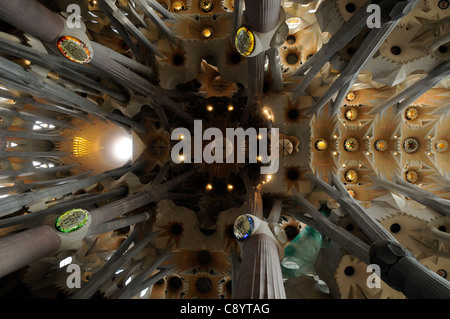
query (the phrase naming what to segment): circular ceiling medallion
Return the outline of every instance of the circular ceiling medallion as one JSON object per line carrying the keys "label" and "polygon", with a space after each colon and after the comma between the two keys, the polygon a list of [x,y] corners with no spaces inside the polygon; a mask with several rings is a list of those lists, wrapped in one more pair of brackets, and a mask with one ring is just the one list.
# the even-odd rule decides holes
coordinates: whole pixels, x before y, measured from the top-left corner
{"label": "circular ceiling medallion", "polygon": [[419,174],[415,171],[413,170],[409,170],[405,172],[405,178],[408,182],[413,184],[417,182],[419,178]]}
{"label": "circular ceiling medallion", "polygon": [[418,108],[414,107],[408,107],[405,111],[405,116],[406,120],[412,120],[410,121],[417,119],[419,115],[419,111]]}
{"label": "circular ceiling medallion", "polygon": [[344,141],[344,149],[349,152],[353,152],[358,150],[359,148],[359,143],[355,138],[351,137]]}
{"label": "circular ceiling medallion", "polygon": [[74,209],[65,213],[58,217],[55,223],[55,228],[59,231],[64,233],[68,233],[73,232],[85,225],[88,219],[89,214],[86,210],[80,209]]}
{"label": "circular ceiling medallion", "polygon": [[408,153],[414,153],[419,148],[419,144],[417,140],[413,138],[408,138],[404,140],[403,145],[403,149]]}
{"label": "circular ceiling medallion", "polygon": [[294,149],[292,142],[287,139],[281,139],[279,145],[279,155],[282,156],[286,156],[292,153]]}
{"label": "circular ceiling medallion", "polygon": [[210,27],[206,27],[201,30],[201,35],[203,39],[210,39],[213,35],[213,29]]}
{"label": "circular ceiling medallion", "polygon": [[349,183],[355,183],[358,179],[358,174],[355,170],[351,169],[349,170],[347,170],[344,174],[344,180]]}
{"label": "circular ceiling medallion", "polygon": [[438,3],[438,7],[443,10],[447,9],[448,8],[450,3],[449,2],[448,0],[440,0]]}
{"label": "circular ceiling medallion", "polygon": [[354,198],[355,198],[356,194],[354,190],[350,189],[347,190],[351,197]]}
{"label": "circular ceiling medallion", "polygon": [[350,108],[345,111],[344,116],[348,121],[353,121],[357,119],[358,117],[358,111],[354,108]]}
{"label": "circular ceiling medallion", "polygon": [[315,141],[314,146],[317,151],[321,152],[326,150],[328,146],[327,142],[323,139],[320,138]]}
{"label": "circular ceiling medallion", "polygon": [[84,43],[80,40],[74,37],[68,36],[61,36],[57,41],[57,46],[60,52],[68,59],[77,63],[83,64],[88,63],[91,59],[91,55],[88,49]]}
{"label": "circular ceiling medallion", "polygon": [[172,10],[177,13],[185,10],[185,5],[183,1],[175,1],[172,5]]}
{"label": "circular ceiling medallion", "polygon": [[388,143],[384,140],[377,140],[374,145],[375,149],[378,151],[382,152],[386,150],[387,150],[388,146]]}
{"label": "circular ceiling medallion", "polygon": [[212,11],[214,7],[214,4],[212,0],[200,0],[199,4],[200,8],[204,13],[208,13]]}
{"label": "circular ceiling medallion", "polygon": [[234,234],[237,239],[237,240],[242,241],[246,239],[251,235],[254,225],[253,219],[249,216],[245,214],[240,216],[239,216],[235,221],[233,230]]}
{"label": "circular ceiling medallion", "polygon": [[447,272],[443,269],[439,269],[436,273],[440,276],[444,278],[448,277],[447,276]]}
{"label": "circular ceiling medallion", "polygon": [[444,140],[437,140],[435,143],[435,145],[436,151],[441,152],[445,152],[448,148],[448,142],[447,142]]}
{"label": "circular ceiling medallion", "polygon": [[348,101],[352,101],[356,98],[356,94],[353,92],[349,92],[346,96],[346,100]]}
{"label": "circular ceiling medallion", "polygon": [[253,51],[255,46],[255,40],[254,35],[249,29],[245,27],[242,27],[238,29],[238,30],[235,37],[235,45],[237,50],[241,55],[246,56],[250,55]]}

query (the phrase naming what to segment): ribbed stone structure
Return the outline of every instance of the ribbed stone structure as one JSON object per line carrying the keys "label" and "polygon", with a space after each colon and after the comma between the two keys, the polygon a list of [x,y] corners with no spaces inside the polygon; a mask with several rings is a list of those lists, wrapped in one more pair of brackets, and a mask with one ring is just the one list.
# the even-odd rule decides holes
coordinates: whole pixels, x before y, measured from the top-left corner
{"label": "ribbed stone structure", "polygon": [[284,289],[277,246],[273,239],[266,235],[262,234],[258,234],[249,238],[243,246],[242,257],[239,279],[236,286],[235,299],[285,299],[286,297]]}
{"label": "ribbed stone structure", "polygon": [[245,0],[245,20],[247,25],[253,30],[262,33],[268,32],[274,28],[278,24],[281,5],[281,0]]}
{"label": "ribbed stone structure", "polygon": [[58,37],[64,28],[64,20],[62,19],[56,14],[45,7],[38,2],[33,0],[10,1],[6,0],[0,0],[0,20],[4,21],[22,30],[27,33],[31,34],[45,42],[52,42]]}
{"label": "ribbed stone structure", "polygon": [[1,258],[0,263],[0,278],[31,263],[56,251],[60,246],[61,241],[60,238],[54,229],[48,225],[43,225],[38,227],[22,232],[11,235],[0,239],[0,254]]}

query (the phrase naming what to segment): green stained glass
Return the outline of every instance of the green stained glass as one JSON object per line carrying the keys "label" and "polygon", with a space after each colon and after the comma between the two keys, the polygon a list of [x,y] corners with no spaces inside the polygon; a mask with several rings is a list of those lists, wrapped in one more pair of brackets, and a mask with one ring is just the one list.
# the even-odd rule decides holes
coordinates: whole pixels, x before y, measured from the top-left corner
{"label": "green stained glass", "polygon": [[75,231],[83,226],[88,221],[89,214],[86,210],[80,209],[74,209],[65,213],[58,217],[55,223],[55,228],[59,231],[65,233],[69,233]]}

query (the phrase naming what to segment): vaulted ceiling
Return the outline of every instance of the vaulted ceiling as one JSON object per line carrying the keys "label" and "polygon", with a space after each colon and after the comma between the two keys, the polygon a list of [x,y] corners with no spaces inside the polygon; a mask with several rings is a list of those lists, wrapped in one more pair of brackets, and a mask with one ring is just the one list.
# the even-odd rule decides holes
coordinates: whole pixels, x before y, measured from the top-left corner
{"label": "vaulted ceiling", "polygon": [[[50,222],[73,207],[94,211],[128,200],[132,204],[113,208],[111,217],[96,221],[85,236],[0,278],[0,295],[22,298],[138,298],[149,299],[232,298],[233,270],[240,269],[240,247],[232,232],[235,219],[252,208],[250,198],[256,188],[262,196],[263,214],[267,217],[275,200],[286,201],[278,223],[290,243],[312,218],[299,203],[291,204],[292,197],[303,196],[316,210],[325,203],[331,212],[330,220],[365,243],[371,240],[357,222],[315,178],[332,185],[334,176],[360,206],[430,270],[449,280],[449,230],[450,170],[449,10],[448,0],[419,0],[398,19],[383,23],[382,28],[367,28],[365,15],[359,16],[367,4],[365,0],[274,1],[280,8],[278,43],[257,58],[239,54],[235,41],[236,30],[250,21],[244,8],[252,1],[214,0],[89,0],[76,2],[81,18],[74,17],[70,0],[40,1],[48,10],[45,16],[49,30],[58,30],[58,18],[65,23],[54,39],[64,34],[84,40],[90,63],[77,63],[66,58],[69,54],[47,33],[32,26],[20,28],[11,21],[23,10],[0,0],[0,236],[5,239]],[[261,159],[238,163],[175,162],[171,152],[176,142],[171,134],[176,128],[185,128],[194,135],[195,120],[201,121],[202,129],[217,128],[225,135],[227,128],[279,129],[279,168],[274,174],[261,174]],[[331,239],[331,245],[321,249],[314,263],[315,277],[284,278],[287,299],[316,298],[406,298],[383,281],[380,288],[367,288],[367,264]],[[68,288],[67,262],[81,266],[81,289]],[[115,149],[123,136],[133,144]],[[67,22],[80,22],[80,28],[67,28]],[[249,144],[240,145],[249,155]],[[209,141],[200,141],[202,150]]]}

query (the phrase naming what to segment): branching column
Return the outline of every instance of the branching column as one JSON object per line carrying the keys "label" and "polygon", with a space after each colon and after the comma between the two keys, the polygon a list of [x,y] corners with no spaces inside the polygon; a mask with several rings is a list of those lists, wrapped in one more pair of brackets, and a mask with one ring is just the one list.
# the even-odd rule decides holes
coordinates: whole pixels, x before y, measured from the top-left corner
{"label": "branching column", "polygon": [[0,278],[10,273],[27,265],[32,262],[50,254],[56,251],[60,246],[60,238],[52,227],[48,225],[44,225],[33,229],[8,236],[0,239],[0,254],[1,258],[0,263]]}
{"label": "branching column", "polygon": [[[245,22],[250,29],[261,33],[265,33],[270,31],[278,24],[281,5],[281,0],[245,0]],[[263,52],[258,55],[248,59],[249,97],[247,104],[247,109],[243,117],[244,122],[249,115],[249,109],[252,109],[260,98],[263,92],[264,76],[264,68],[266,53]]]}
{"label": "branching column", "polygon": [[[283,282],[277,245],[273,239],[267,235],[263,234],[256,234],[245,241],[241,251],[242,261],[238,279],[233,297],[237,299],[285,299],[286,297]],[[250,200],[248,213],[256,216],[261,219],[263,218],[262,207],[262,199],[260,194],[256,191]]]}

